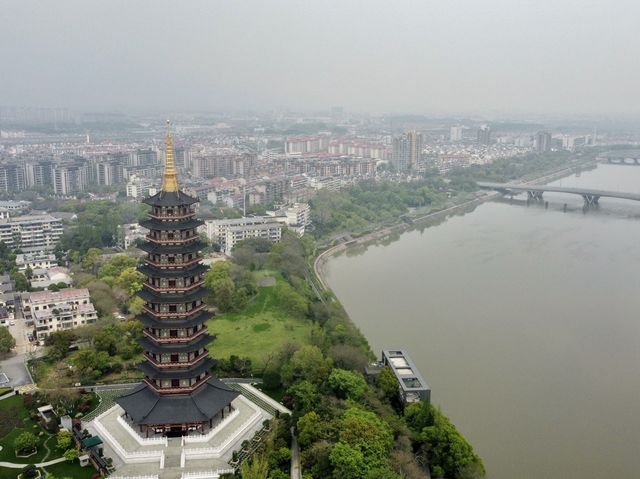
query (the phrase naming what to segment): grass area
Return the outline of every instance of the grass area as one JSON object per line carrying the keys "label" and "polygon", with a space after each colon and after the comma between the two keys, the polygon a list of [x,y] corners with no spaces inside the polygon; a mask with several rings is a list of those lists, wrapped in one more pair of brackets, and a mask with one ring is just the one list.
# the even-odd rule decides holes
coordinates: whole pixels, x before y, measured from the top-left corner
{"label": "grass area", "polygon": [[275,389],[268,389],[264,387],[264,384],[255,384],[254,387],[255,387],[270,397],[278,402],[282,402],[283,396],[284,398],[285,388],[282,386]]}
{"label": "grass area", "polygon": [[0,396],[1,396],[11,391],[12,391],[13,388],[9,387],[0,387]]}
{"label": "grass area", "polygon": [[[236,313],[228,313],[220,314],[208,322],[208,326],[211,333],[217,335],[216,340],[209,345],[209,353],[216,358],[227,358],[231,355],[246,357],[251,359],[254,371],[260,371],[271,353],[276,352],[284,343],[294,341],[302,343],[309,343],[313,325],[312,321],[304,317],[300,318],[291,316],[280,307],[276,292],[276,286],[260,287],[257,295],[251,299],[243,311]],[[269,274],[265,272],[258,272],[256,276],[261,278]],[[280,278],[276,277],[277,283],[285,281]]]}
{"label": "grass area", "polygon": [[[72,352],[69,356],[59,361],[54,362],[50,361],[46,358],[40,358],[30,362],[30,369],[34,379],[41,388],[46,389],[55,389],[61,387],[72,387],[81,380],[73,371],[70,367],[74,355]],[[95,383],[111,383],[127,381],[135,381],[140,380],[143,376],[141,372],[134,367],[134,364],[142,360],[142,353],[126,361],[116,355],[110,358],[111,364],[122,364],[124,368],[120,371],[106,374]]]}
{"label": "grass area", "polygon": [[[0,479],[16,479],[18,476],[22,471],[22,469],[4,468],[0,468]],[[39,470],[42,471],[41,467]]]}
{"label": "grass area", "polygon": [[[0,450],[0,461],[29,464],[40,462],[47,453],[43,443],[50,437],[39,424],[32,421],[29,417],[28,411],[24,407],[22,401],[22,396],[13,396],[0,401],[0,446],[2,446],[2,450]],[[16,457],[13,443],[17,436],[26,431],[31,432],[38,438],[37,453],[27,458],[22,458]],[[49,460],[59,456],[54,455],[49,457]],[[40,432],[44,432],[44,436],[39,436]]]}
{"label": "grass area", "polygon": [[89,465],[85,467],[80,467],[78,460],[71,462],[63,462],[49,466],[44,468],[48,476],[52,475],[58,478],[68,477],[75,479],[90,479],[96,472],[93,466]]}

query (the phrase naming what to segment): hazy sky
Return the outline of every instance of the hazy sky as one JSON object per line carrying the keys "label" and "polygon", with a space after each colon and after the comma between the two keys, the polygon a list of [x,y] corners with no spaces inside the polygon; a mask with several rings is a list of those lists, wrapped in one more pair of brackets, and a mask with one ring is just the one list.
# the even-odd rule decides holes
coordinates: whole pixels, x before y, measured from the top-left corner
{"label": "hazy sky", "polygon": [[0,105],[57,106],[103,110],[152,109],[211,110],[216,109],[327,108],[336,104],[357,111],[438,114],[484,114],[573,113],[640,114],[640,3],[636,0],[420,0],[310,0],[102,1],[0,0]]}

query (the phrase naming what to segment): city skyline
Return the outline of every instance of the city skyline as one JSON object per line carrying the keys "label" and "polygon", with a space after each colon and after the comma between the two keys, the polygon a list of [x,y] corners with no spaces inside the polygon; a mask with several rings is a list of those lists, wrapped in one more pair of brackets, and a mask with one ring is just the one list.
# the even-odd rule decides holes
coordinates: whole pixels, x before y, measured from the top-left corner
{"label": "city skyline", "polygon": [[628,100],[633,97],[640,73],[627,55],[640,47],[632,19],[638,16],[640,5],[621,1],[616,8],[600,0],[585,4],[566,0],[549,5],[493,0],[484,3],[426,4],[419,2],[328,2],[304,4],[289,1],[226,3],[194,2],[179,6],[166,2],[126,4],[117,2],[48,4],[36,2],[2,2],[6,21],[0,37],[0,54],[7,60],[0,105],[59,106],[86,110],[129,111],[168,109],[205,111],[233,109],[277,109],[310,110],[340,105],[351,111],[440,115],[592,115],[635,116],[639,108]]}

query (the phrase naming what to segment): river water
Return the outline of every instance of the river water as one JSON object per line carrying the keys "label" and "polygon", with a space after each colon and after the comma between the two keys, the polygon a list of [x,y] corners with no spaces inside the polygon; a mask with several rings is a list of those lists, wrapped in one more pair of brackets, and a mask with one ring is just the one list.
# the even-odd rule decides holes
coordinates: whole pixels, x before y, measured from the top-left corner
{"label": "river water", "polygon": [[[598,210],[583,211],[580,196],[544,193],[549,208],[520,201],[489,202],[464,215],[451,217],[437,226],[407,232],[393,240],[353,250],[331,259],[325,268],[328,283],[377,352],[385,348],[406,348],[430,385],[433,402],[445,411],[482,456],[490,479],[537,478],[640,478],[640,202],[602,198]],[[600,165],[595,169],[551,183],[640,193],[640,166]]]}

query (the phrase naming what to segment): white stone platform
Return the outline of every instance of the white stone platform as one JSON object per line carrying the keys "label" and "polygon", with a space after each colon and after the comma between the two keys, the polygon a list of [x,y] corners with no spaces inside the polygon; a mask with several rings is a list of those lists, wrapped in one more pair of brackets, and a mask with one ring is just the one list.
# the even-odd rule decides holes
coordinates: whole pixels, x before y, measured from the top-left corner
{"label": "white stone platform", "polygon": [[157,479],[206,479],[215,478],[218,473],[227,472],[230,468],[229,464],[234,450],[240,449],[240,444],[245,440],[250,440],[256,432],[262,428],[262,422],[273,416],[242,396],[239,396],[231,403],[234,411],[217,425],[206,435],[196,435],[173,438],[142,438],[123,418],[124,411],[118,404],[97,417],[87,425],[87,429],[103,439],[105,456],[112,458],[116,470],[112,477],[122,478]]}

